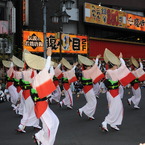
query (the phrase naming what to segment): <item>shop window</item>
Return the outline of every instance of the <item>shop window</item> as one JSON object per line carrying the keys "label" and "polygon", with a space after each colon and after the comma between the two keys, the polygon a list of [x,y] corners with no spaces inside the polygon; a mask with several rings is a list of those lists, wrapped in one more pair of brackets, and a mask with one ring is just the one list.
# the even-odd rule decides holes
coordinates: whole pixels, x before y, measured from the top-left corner
{"label": "shop window", "polygon": [[4,7],[0,7],[0,20],[4,20]]}

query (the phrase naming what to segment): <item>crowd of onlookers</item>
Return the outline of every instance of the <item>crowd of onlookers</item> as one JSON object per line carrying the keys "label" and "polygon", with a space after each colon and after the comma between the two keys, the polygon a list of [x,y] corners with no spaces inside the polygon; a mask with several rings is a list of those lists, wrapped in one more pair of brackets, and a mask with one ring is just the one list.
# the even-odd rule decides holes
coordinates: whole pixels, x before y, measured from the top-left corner
{"label": "crowd of onlookers", "polygon": [[0,102],[10,101],[9,98],[10,100],[10,96],[8,91],[6,87],[5,77],[6,75],[5,71],[3,67],[1,67],[0,72]]}

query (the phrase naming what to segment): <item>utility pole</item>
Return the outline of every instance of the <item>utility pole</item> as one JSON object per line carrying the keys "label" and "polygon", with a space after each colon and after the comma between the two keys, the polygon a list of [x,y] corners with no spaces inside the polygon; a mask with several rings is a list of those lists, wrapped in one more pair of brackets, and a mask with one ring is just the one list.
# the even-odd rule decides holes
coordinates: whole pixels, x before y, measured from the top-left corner
{"label": "utility pole", "polygon": [[49,0],[41,0],[42,2],[43,16],[43,30],[44,44],[43,42],[44,46],[43,45],[44,52],[44,58],[46,58],[47,42],[46,44],[46,2]]}

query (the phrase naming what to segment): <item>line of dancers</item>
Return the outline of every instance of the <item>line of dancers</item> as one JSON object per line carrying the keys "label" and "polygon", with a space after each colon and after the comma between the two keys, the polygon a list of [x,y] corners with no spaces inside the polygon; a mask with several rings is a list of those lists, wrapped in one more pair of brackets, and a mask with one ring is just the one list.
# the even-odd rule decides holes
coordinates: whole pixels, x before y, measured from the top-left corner
{"label": "line of dancers", "polygon": [[[92,60],[82,55],[78,55],[78,62],[76,62],[72,65],[64,58],[59,62],[53,62],[51,59],[52,52],[50,47],[47,50],[47,57],[46,59],[36,55],[32,54],[25,50],[23,53],[23,61],[13,56],[10,62],[5,60],[4,59],[3,64],[7,70],[6,84],[8,91],[10,95],[10,100],[14,111],[18,114],[22,116],[16,132],[26,133],[25,128],[29,126],[39,129],[39,131],[33,135],[33,139],[37,145],[52,145],[54,144],[60,121],[57,116],[50,108],[49,103],[57,102],[60,108],[66,106],[67,110],[72,110],[74,105],[72,89],[71,88],[71,83],[76,84],[76,81],[80,83],[82,87],[79,91],[77,95],[81,92],[84,96],[86,100],[86,104],[77,110],[77,114],[81,117],[85,114],[89,120],[95,120],[94,115],[96,111],[97,105],[97,99],[100,92],[106,93],[106,97],[108,102],[108,113],[100,125],[100,129],[104,132],[108,132],[108,124],[113,129],[117,131],[121,129],[118,127],[122,124],[123,116],[123,109],[122,100],[124,92],[124,87],[130,84],[132,88],[133,96],[127,100],[129,105],[133,104],[135,109],[140,109],[139,105],[141,98],[140,82],[145,81],[145,74],[140,58],[139,62],[133,57],[131,57],[131,71],[126,65],[121,52],[119,58],[107,48],[104,51],[104,60],[108,67],[105,72],[101,72],[99,61],[101,54],[97,55],[95,60]],[[78,75],[76,72],[78,65],[81,66],[80,70]],[[62,99],[62,92],[65,95]],[[42,126],[39,125],[41,120]]]}

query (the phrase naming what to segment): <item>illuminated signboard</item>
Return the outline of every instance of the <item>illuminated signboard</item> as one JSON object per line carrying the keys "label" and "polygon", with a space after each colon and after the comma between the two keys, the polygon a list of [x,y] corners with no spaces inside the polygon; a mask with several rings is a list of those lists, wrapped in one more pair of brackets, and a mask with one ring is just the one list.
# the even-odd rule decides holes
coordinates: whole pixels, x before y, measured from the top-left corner
{"label": "illuminated signboard", "polygon": [[92,23],[97,24],[110,26],[124,28],[130,29],[134,30],[145,31],[145,17],[143,17],[136,15],[131,14],[121,11],[101,6],[88,3],[85,3],[84,8],[84,21],[88,23]]}
{"label": "illuminated signboard", "polygon": [[42,32],[30,31],[23,31],[23,48],[26,49],[31,52],[43,52],[43,33]]}
{"label": "illuminated signboard", "polygon": [[127,14],[127,28],[129,29],[133,29],[143,31],[145,31],[145,17],[143,17],[131,14]]}
{"label": "illuminated signboard", "polygon": [[105,7],[103,7],[101,6],[88,3],[85,3],[85,9],[84,7],[85,12],[84,21],[89,23],[93,23],[105,25],[119,27],[125,28],[126,24],[126,13],[122,11],[117,11],[119,10],[112,9]]}
{"label": "illuminated signboard", "polygon": [[[62,34],[58,36],[60,37],[56,39],[56,33],[47,33],[46,36],[46,43],[47,47],[52,47],[52,52],[55,53],[60,53],[60,46],[61,48],[61,52],[64,53],[74,53],[87,54],[88,52],[88,37],[86,36],[72,35],[66,34]],[[44,43],[43,37],[44,39],[43,34],[42,32],[30,31],[23,31],[23,48],[26,49],[31,52],[43,52],[43,41]],[[61,37],[61,42],[60,40]]]}
{"label": "illuminated signboard", "polygon": [[62,42],[62,46],[61,50],[62,48],[62,53],[76,53],[87,54],[88,50],[88,43],[87,36],[70,35],[66,34],[62,34],[61,38]]}

